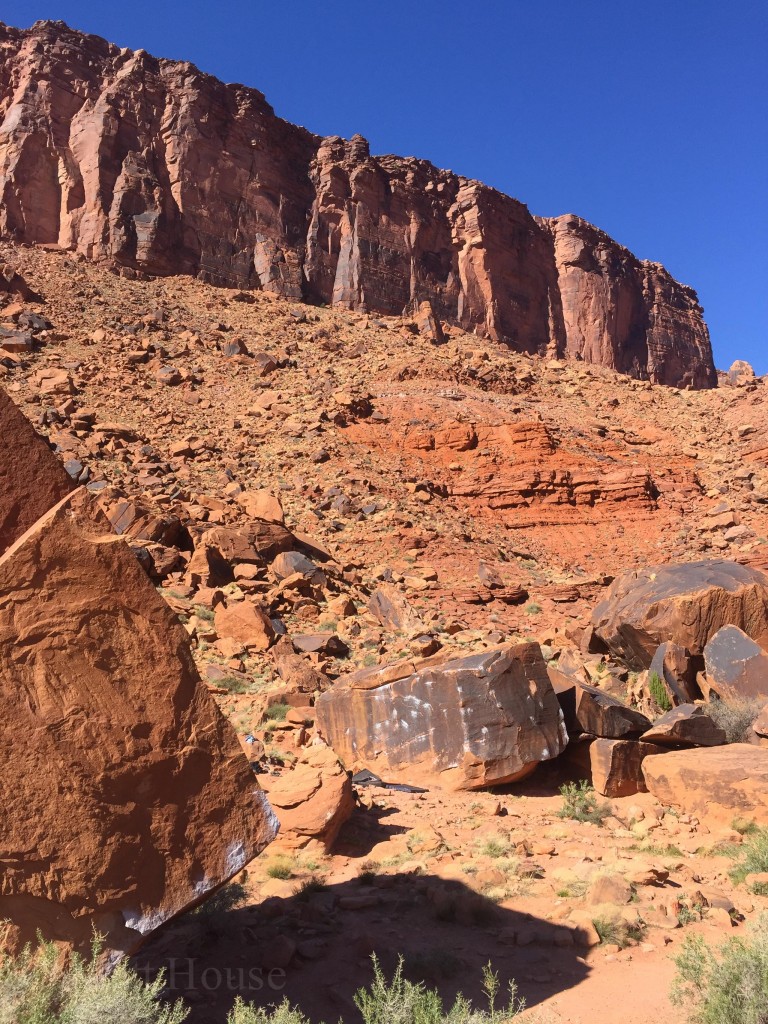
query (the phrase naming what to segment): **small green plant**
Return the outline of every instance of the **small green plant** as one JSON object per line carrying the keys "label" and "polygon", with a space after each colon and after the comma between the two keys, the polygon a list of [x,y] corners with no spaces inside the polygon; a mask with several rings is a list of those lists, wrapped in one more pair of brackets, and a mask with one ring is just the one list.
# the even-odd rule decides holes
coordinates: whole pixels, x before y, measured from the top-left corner
{"label": "small green plant", "polygon": [[227,1018],[227,1024],[309,1024],[308,1020],[299,1008],[293,1006],[285,999],[272,1009],[246,1004],[239,996]]}
{"label": "small green plant", "polygon": [[328,887],[323,878],[313,875],[311,877],[303,880],[294,890],[294,896],[299,900],[303,902],[308,900],[312,895],[326,891]]}
{"label": "small green plant", "polygon": [[559,817],[572,819],[584,822],[589,822],[600,825],[611,812],[609,805],[598,800],[595,790],[586,780],[582,780],[578,783],[567,783],[560,787],[559,792],[563,799],[563,806],[558,813]]}
{"label": "small green plant", "polygon": [[581,880],[574,880],[563,886],[556,894],[560,899],[576,899],[581,898],[586,894],[588,887],[588,882]]}
{"label": "small green plant", "polygon": [[234,675],[227,675],[215,681],[215,686],[223,689],[232,694],[241,694],[246,693],[248,688],[247,679],[243,677]]}
{"label": "small green plant", "polygon": [[768,872],[768,826],[756,830],[750,834],[740,848],[740,857],[739,862],[730,873],[731,877],[735,884],[741,884],[748,874]]}
{"label": "small green plant", "polygon": [[679,954],[675,959],[677,970],[671,996],[674,1004],[689,1007],[691,1024],[765,1024],[768,1017],[768,914],[763,913],[744,936],[730,938],[716,951],[712,950],[701,936],[687,936]]}
{"label": "small green plant", "polygon": [[672,704],[665,686],[659,674],[655,672],[650,672],[648,679],[648,686],[651,697],[658,708],[665,712],[672,710]]}
{"label": "small green plant", "polygon": [[247,899],[247,892],[242,884],[234,882],[222,887],[195,908],[192,913],[198,916],[206,916],[230,911],[241,905]]}
{"label": "small green plant", "polygon": [[602,944],[614,944],[623,949],[630,945],[641,941],[645,934],[645,926],[641,921],[633,922],[627,922],[620,918],[606,917],[598,917],[593,920],[593,924],[600,938]]}
{"label": "small green plant", "polygon": [[17,958],[0,956],[0,1024],[101,1024],[108,1021],[123,1024],[182,1024],[189,1012],[180,1001],[171,1005],[160,1003],[160,995],[165,983],[162,974],[152,983],[145,982],[132,972],[125,961],[120,961],[110,974],[104,974],[98,963],[103,949],[102,939],[94,938],[91,959],[87,960],[78,954],[73,954],[65,966],[56,945],[41,941],[37,951],[28,945]]}
{"label": "small green plant", "polygon": [[268,706],[265,712],[265,720],[278,722],[282,722],[286,720],[287,715],[290,710],[290,705],[283,703],[276,703]]}
{"label": "small green plant", "polygon": [[751,819],[737,817],[732,820],[731,828],[743,836],[752,835],[759,831],[759,827],[755,821]]}
{"label": "small green plant", "polygon": [[480,853],[485,856],[496,859],[508,856],[511,850],[509,840],[501,836],[496,836],[487,839],[480,849]]}
{"label": "small green plant", "polygon": [[531,602],[526,605],[524,610],[527,615],[532,616],[540,614],[543,608],[536,602]]}
{"label": "small green plant", "polygon": [[763,705],[762,701],[745,699],[732,699],[727,701],[714,699],[702,707],[706,712],[725,733],[727,743],[736,743],[743,742],[749,729],[759,714]]}
{"label": "small green plant", "polygon": [[281,880],[287,880],[293,877],[293,866],[292,862],[284,858],[276,858],[268,864],[266,868],[266,874],[271,878]]}
{"label": "small green plant", "polygon": [[215,617],[213,610],[203,605],[194,605],[194,612],[197,618],[206,622],[213,622]]}
{"label": "small green plant", "polygon": [[680,858],[684,857],[683,851],[677,846],[671,843],[661,844],[650,842],[639,844],[632,844],[628,849],[650,854],[656,857],[663,858]]}

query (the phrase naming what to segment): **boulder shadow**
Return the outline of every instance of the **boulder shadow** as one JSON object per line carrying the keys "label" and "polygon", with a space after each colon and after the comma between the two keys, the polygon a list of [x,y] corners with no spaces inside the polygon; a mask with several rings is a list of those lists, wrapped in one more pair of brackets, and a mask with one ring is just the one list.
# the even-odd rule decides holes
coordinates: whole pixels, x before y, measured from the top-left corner
{"label": "boulder shadow", "polygon": [[224,1024],[237,996],[257,1006],[273,1006],[285,998],[299,1007],[312,1024],[359,1024],[361,1017],[354,1004],[354,993],[373,979],[371,956],[375,952],[389,977],[402,954],[407,978],[435,987],[449,1005],[460,991],[478,1008],[486,1005],[482,990],[482,967],[490,961],[500,978],[502,996],[513,978],[528,1007],[579,984],[590,973],[578,937],[570,928],[498,904],[462,883],[426,873],[375,874],[367,871],[356,878],[333,884],[303,883],[288,898],[270,897],[262,902],[227,911],[205,911],[187,914],[164,926],[132,959],[131,966],[149,981],[164,970],[167,998],[182,998],[190,1009],[189,1024]]}

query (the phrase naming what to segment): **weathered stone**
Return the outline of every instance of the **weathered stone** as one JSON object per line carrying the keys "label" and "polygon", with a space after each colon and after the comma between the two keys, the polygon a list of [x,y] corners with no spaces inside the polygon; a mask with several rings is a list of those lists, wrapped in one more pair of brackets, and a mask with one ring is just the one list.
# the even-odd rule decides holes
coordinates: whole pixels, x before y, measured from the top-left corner
{"label": "weathered stone", "polygon": [[276,823],[232,732],[199,679],[185,631],[145,575],[124,541],[113,534],[107,521],[82,489],[62,501],[43,517],[0,560],[0,687],[4,709],[0,729],[0,748],[13,754],[4,759],[4,796],[0,841],[4,862],[0,917],[12,921],[14,941],[34,941],[38,928],[46,938],[88,947],[94,930],[104,935],[109,950],[133,950],[148,933],[232,877],[274,837]]}
{"label": "weathered stone", "polygon": [[284,524],[284,513],[279,499],[270,491],[263,489],[243,492],[237,496],[237,500],[248,516],[255,519],[259,519],[268,522],[280,524]]}
{"label": "weathered stone", "polygon": [[425,632],[425,624],[408,600],[393,584],[383,583],[371,594],[368,603],[368,610],[384,628],[403,632],[409,636],[414,636]]}
{"label": "weathered stone", "polygon": [[0,391],[0,506],[0,554],[4,551],[44,514],[72,490],[72,481],[43,438],[38,435],[28,420],[1,388]]}
{"label": "weathered stone", "polygon": [[317,700],[317,729],[349,767],[367,767],[380,775],[454,789],[473,789],[512,781],[529,773],[540,762],[557,756],[566,746],[567,736],[562,717],[538,644],[527,643],[500,647],[469,656],[450,659],[442,657],[365,670],[343,678]]}
{"label": "weathered stone", "polygon": [[643,761],[643,772],[648,789],[662,803],[679,808],[708,822],[719,821],[729,826],[735,816],[747,817],[762,825],[768,825],[768,749],[745,744],[730,744],[720,747],[670,751],[661,756],[650,756]]}
{"label": "weathered stone", "polygon": [[585,684],[575,683],[575,717],[581,731],[599,737],[616,739],[632,736],[638,736],[649,728],[652,723],[646,716],[624,704],[619,700],[596,688]]}
{"label": "weathered stone", "polygon": [[669,711],[656,720],[648,731],[641,736],[642,741],[667,746],[717,746],[726,743],[726,735],[700,705],[684,704]]}
{"label": "weathered stone", "polygon": [[768,577],[756,570],[730,561],[708,560],[653,568],[627,573],[614,581],[605,600],[594,609],[592,623],[596,633],[613,654],[637,670],[648,668],[659,645],[671,640],[700,658],[707,643],[723,625],[737,625],[758,643],[768,643]]}
{"label": "weathered stone", "polygon": [[287,551],[279,554],[273,561],[270,568],[275,577],[279,580],[283,580],[296,574],[308,579],[320,572],[316,564],[298,551]]}
{"label": "weathered stone", "polygon": [[720,629],[705,646],[704,655],[708,686],[724,700],[768,700],[768,652],[736,626],[728,625]]}
{"label": "weathered stone", "polygon": [[[0,29],[5,75],[0,83],[0,102],[5,113],[0,180],[0,232],[21,242],[51,244],[149,274],[193,274],[215,283],[398,316],[429,304],[433,317],[530,353],[577,357],[656,382],[677,386],[712,387],[716,381],[708,333],[694,291],[674,281],[660,265],[641,261],[596,228],[571,215],[550,220],[533,217],[522,203],[483,185],[413,158],[372,157],[366,139],[321,138],[277,118],[261,92],[238,85],[225,85],[185,64],[157,60],[143,51],[131,52],[53,22],[37,22],[30,30]],[[134,126],[129,151],[114,126],[114,109]],[[251,360],[257,373],[277,364],[266,352]],[[176,380],[177,370],[164,366],[157,379]],[[200,130],[210,119],[215,110],[216,132]]]}
{"label": "weathered stone", "polygon": [[263,651],[268,649],[275,636],[274,628],[266,612],[252,601],[245,600],[238,602],[231,602],[227,606],[221,605],[217,606],[215,613],[214,626],[219,637],[234,640],[246,647],[256,651]]}
{"label": "weathered stone", "polygon": [[642,770],[642,765],[646,757],[661,753],[664,749],[653,744],[627,739],[605,739],[599,738],[590,744],[589,748],[592,782],[595,789],[599,794],[611,798],[623,797],[647,790]]}
{"label": "weathered stone", "polygon": [[754,732],[759,736],[764,737],[768,737],[768,705],[766,705],[756,719],[752,727]]}
{"label": "weathered stone", "polygon": [[274,848],[291,850],[319,846],[324,854],[329,852],[343,824],[351,815],[354,808],[354,798],[351,780],[333,751],[323,743],[307,747],[292,769],[275,780],[264,778],[264,788],[280,822],[280,836]]}
{"label": "weathered stone", "polygon": [[743,360],[736,360],[731,365],[727,373],[727,383],[734,386],[743,386],[755,381],[755,372],[751,364]]}

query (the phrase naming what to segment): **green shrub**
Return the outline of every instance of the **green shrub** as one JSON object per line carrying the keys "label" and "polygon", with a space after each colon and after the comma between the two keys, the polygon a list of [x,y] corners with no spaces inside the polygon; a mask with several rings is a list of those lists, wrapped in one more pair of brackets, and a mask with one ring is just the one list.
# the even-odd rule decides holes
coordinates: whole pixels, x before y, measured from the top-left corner
{"label": "green shrub", "polygon": [[749,729],[758,716],[763,706],[763,701],[744,699],[732,699],[727,701],[714,699],[702,707],[719,727],[725,731],[727,743],[736,743],[743,742]]}
{"label": "green shrub", "polygon": [[220,888],[195,908],[192,913],[199,916],[206,916],[230,911],[241,905],[247,897],[247,893],[243,885],[239,883],[231,883]]}
{"label": "green shrub", "polygon": [[100,941],[95,940],[90,961],[74,953],[66,967],[55,944],[42,943],[36,952],[27,946],[18,958],[0,957],[0,1024],[120,1024],[182,1024],[189,1012],[180,1001],[171,1006],[158,1001],[164,982],[162,976],[152,983],[146,983],[130,970],[126,961],[119,962],[110,975],[105,975],[99,967]]}
{"label": "green shrub", "polygon": [[227,1018],[227,1024],[311,1024],[297,1007],[292,1007],[286,998],[283,1001],[271,1010],[245,1003],[239,996],[232,1010]]}
{"label": "green shrub", "polygon": [[563,806],[557,815],[563,818],[568,818],[584,822],[590,822],[600,825],[611,812],[610,806],[606,803],[599,801],[593,787],[586,780],[582,780],[578,783],[567,783],[560,787],[559,793],[563,798]]}
{"label": "green shrub", "polygon": [[277,858],[269,863],[266,868],[266,874],[271,878],[282,880],[289,880],[293,875],[293,864],[288,860],[284,858]]}
{"label": "green shrub", "polygon": [[738,863],[731,872],[731,879],[737,884],[743,882],[746,876],[751,873],[768,872],[768,826],[751,832],[746,840],[739,849],[740,859]]}
{"label": "green shrub", "polygon": [[672,710],[672,704],[665,686],[660,676],[655,672],[650,672],[648,679],[648,686],[651,697],[657,707],[666,712]]}
{"label": "green shrub", "polygon": [[642,940],[645,934],[646,926],[640,922],[633,923],[625,921],[618,917],[606,917],[593,918],[593,924],[603,944],[614,944],[623,949]]}
{"label": "green shrub", "polygon": [[672,992],[672,1003],[689,1007],[691,1024],[765,1024],[768,1019],[768,914],[763,913],[743,937],[731,937],[716,951],[712,951],[701,936],[687,936],[679,954],[675,959],[677,970]]}
{"label": "green shrub", "polygon": [[280,722],[285,721],[287,715],[290,710],[290,705],[283,703],[276,703],[268,706],[265,713],[265,718],[268,720]]}

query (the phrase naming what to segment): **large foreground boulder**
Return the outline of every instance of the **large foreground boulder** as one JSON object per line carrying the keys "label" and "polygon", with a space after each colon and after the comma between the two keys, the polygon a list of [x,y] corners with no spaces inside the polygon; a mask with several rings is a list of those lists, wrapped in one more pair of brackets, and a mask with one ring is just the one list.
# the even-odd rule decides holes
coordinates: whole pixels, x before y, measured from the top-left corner
{"label": "large foreground boulder", "polygon": [[199,680],[185,630],[148,580],[126,543],[111,532],[108,522],[82,490],[67,497],[44,516],[0,558],[0,748],[3,752],[3,812],[0,821],[0,855],[3,867],[0,918],[13,922],[12,942],[33,941],[38,929],[45,938],[88,946],[94,929],[104,935],[109,951],[131,951],[158,925],[194,904],[245,866],[275,835],[277,822],[230,728]]}
{"label": "large foreground boulder", "polygon": [[658,645],[671,640],[700,658],[708,641],[725,625],[736,625],[759,644],[768,644],[768,578],[763,573],[731,561],[709,560],[690,563],[655,567],[625,574],[614,581],[605,600],[596,606],[592,620],[594,632],[613,654],[638,671],[649,668]]}
{"label": "large foreground boulder", "polygon": [[745,744],[731,744],[724,746],[673,751],[648,757],[642,762],[642,769],[649,792],[664,804],[680,808],[709,822],[714,820],[729,825],[735,817],[744,817],[768,826],[768,749]]}
{"label": "large foreground boulder", "polygon": [[61,463],[29,421],[1,388],[0,390],[0,494],[0,554],[4,551],[45,513],[73,489],[73,483]]}
{"label": "large foreground boulder", "polygon": [[449,659],[439,657],[362,671],[342,679],[317,699],[317,729],[349,768],[368,768],[387,779],[454,789],[473,789],[513,781],[532,771],[539,762],[558,756],[568,741],[562,714],[537,643],[526,643],[495,648],[469,656]]}

